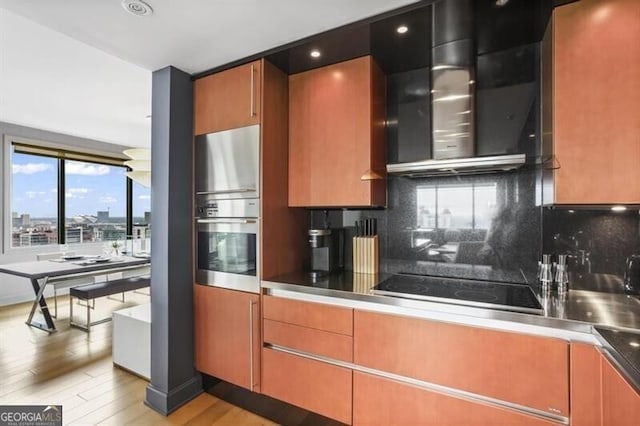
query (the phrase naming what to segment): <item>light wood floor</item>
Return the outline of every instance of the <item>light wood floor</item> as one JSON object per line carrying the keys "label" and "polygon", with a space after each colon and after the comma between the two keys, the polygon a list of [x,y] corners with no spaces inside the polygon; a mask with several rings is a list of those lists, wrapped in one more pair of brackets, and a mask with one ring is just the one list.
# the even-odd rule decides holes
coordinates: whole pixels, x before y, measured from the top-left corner
{"label": "light wood floor", "polygon": [[[68,296],[59,296],[59,318],[55,321],[58,332],[50,335],[25,324],[31,303],[0,307],[0,404],[63,404],[63,420],[65,424],[82,425],[94,424],[111,425],[270,425],[275,424],[254,414],[236,407],[209,394],[203,394],[167,417],[161,416],[143,404],[147,381],[113,366],[111,355],[112,322],[94,326],[90,333],[68,327]],[[148,296],[128,292],[126,304],[104,298],[96,300],[96,313],[91,315],[93,320],[130,305],[149,302]],[[82,314],[85,309],[74,309],[74,313]]]}

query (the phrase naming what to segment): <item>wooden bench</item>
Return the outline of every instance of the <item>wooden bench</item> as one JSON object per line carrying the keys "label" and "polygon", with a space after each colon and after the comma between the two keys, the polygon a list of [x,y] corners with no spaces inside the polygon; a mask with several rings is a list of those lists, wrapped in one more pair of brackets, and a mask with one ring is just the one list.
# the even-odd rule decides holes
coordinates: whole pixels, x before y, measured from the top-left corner
{"label": "wooden bench", "polygon": [[113,318],[109,317],[97,321],[91,322],[90,315],[90,307],[88,303],[86,307],[87,315],[87,320],[85,324],[73,321],[73,298],[87,301],[93,299],[145,288],[150,286],[151,280],[150,276],[137,276],[130,277],[70,288],[70,325],[90,332],[90,326],[109,321]]}

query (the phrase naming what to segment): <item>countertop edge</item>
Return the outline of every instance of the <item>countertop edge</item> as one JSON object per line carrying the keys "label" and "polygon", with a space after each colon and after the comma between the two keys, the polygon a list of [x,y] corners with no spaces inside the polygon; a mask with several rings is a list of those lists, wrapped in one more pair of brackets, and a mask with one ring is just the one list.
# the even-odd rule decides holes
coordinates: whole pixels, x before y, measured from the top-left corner
{"label": "countertop edge", "polygon": [[333,305],[445,322],[527,334],[545,337],[557,338],[569,341],[588,343],[601,347],[601,343],[594,334],[592,325],[576,321],[542,317],[534,315],[433,302],[404,299],[378,295],[355,293],[337,290],[312,287],[274,281],[264,280],[261,283],[262,292],[268,294],[306,301],[331,304]]}

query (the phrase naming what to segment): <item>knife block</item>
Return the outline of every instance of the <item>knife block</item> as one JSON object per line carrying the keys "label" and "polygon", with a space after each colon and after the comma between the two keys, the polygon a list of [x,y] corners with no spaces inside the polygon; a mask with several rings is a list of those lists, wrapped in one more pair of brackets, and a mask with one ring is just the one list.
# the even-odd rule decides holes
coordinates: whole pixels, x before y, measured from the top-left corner
{"label": "knife block", "polygon": [[377,235],[371,236],[353,237],[353,272],[358,273],[377,274],[379,269],[379,240]]}
{"label": "knife block", "polygon": [[379,280],[379,274],[363,273],[359,273],[353,272],[353,292],[361,294],[371,294],[372,288],[378,284]]}

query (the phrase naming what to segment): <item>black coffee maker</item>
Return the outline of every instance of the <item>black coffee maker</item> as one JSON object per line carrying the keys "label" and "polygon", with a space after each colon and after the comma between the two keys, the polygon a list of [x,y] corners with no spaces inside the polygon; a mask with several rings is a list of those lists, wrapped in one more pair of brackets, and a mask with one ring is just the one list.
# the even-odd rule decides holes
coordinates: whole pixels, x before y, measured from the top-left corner
{"label": "black coffee maker", "polygon": [[320,277],[342,269],[344,266],[344,257],[345,237],[344,228],[328,228],[324,229],[309,229],[308,233],[311,250],[311,273],[312,277]]}

